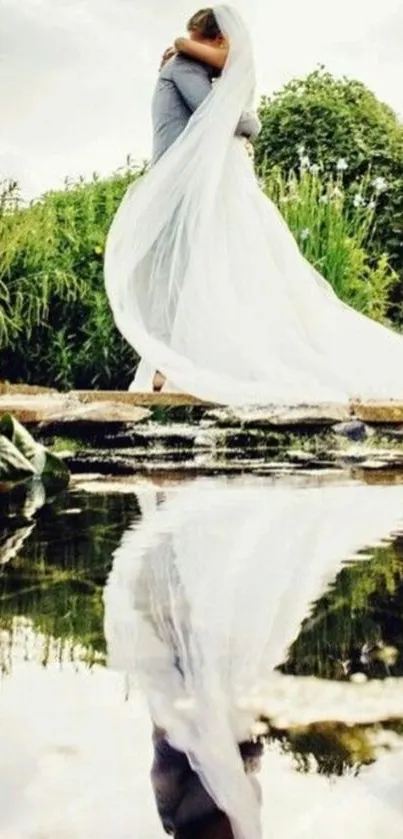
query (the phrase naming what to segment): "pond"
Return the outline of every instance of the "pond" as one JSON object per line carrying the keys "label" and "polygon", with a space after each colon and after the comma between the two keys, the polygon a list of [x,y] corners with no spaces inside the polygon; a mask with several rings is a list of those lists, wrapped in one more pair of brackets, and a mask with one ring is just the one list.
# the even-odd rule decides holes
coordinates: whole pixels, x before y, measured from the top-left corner
{"label": "pond", "polygon": [[[263,836],[285,839],[351,836],[356,839],[403,836],[403,477],[385,475],[371,484],[343,473],[279,478],[243,476],[191,477],[173,473],[162,478],[122,480],[75,478],[69,491],[47,499],[39,482],[17,490],[11,498],[0,497],[0,839],[128,839],[164,836],[157,816],[149,778],[152,755],[150,706],[166,725],[195,713],[191,701],[175,701],[166,650],[171,643],[177,661],[176,677],[197,648],[204,685],[219,675],[219,693],[239,731],[239,742],[246,737],[249,724],[257,720],[265,748],[259,775],[263,796]],[[192,684],[201,691],[202,678],[193,660]]]}

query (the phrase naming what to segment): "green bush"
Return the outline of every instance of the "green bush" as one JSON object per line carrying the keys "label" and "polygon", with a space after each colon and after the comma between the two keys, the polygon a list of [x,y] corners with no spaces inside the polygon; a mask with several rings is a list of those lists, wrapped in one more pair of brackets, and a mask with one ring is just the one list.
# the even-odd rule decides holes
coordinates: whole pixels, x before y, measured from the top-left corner
{"label": "green bush", "polygon": [[[137,357],[115,328],[104,289],[103,260],[106,234],[127,185],[144,171],[130,167],[103,182],[96,177],[89,183],[67,184],[65,191],[49,193],[27,208],[21,204],[16,187],[4,190],[0,211],[0,376],[11,381],[50,385],[63,389],[77,388],[126,389],[132,378]],[[342,171],[329,176],[320,174],[318,167],[307,166],[306,153],[299,150],[298,170],[285,178],[280,168],[267,168],[262,174],[262,187],[279,207],[306,256],[331,283],[341,298],[375,319],[384,320],[388,311],[391,291],[396,281],[385,254],[379,249],[371,255],[379,210],[383,199],[383,189],[373,188],[371,176],[363,176],[350,188]]]}
{"label": "green bush", "polygon": [[116,330],[105,294],[103,278],[103,257],[106,234],[114,214],[130,181],[141,175],[141,171],[130,167],[103,182],[95,176],[90,183],[67,184],[64,191],[47,193],[41,200],[26,207],[22,206],[14,189],[4,189],[0,222],[0,377],[12,380],[54,385],[62,389],[87,388],[128,387],[136,360],[134,353]]}
{"label": "green bush", "polygon": [[337,79],[321,67],[305,78],[293,80],[272,96],[263,98],[260,109],[262,132],[256,143],[256,164],[261,173],[278,166],[284,174],[299,168],[302,145],[304,158],[328,173],[334,172],[339,164],[347,166],[344,176],[345,187],[356,192],[357,182],[367,175],[373,181],[378,178],[385,179],[385,188],[379,198],[369,255],[376,260],[382,253],[388,252],[392,266],[399,275],[400,282],[393,297],[397,306],[393,314],[397,319],[403,299],[403,127],[393,111],[360,82],[344,78]]}

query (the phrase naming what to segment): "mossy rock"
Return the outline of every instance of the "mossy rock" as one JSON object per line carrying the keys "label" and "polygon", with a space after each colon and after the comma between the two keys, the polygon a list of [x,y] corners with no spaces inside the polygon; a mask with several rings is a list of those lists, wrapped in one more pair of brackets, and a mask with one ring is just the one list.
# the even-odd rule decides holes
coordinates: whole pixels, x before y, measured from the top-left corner
{"label": "mossy rock", "polygon": [[35,476],[35,468],[10,440],[4,434],[0,433],[0,484],[17,483]]}
{"label": "mossy rock", "polygon": [[63,487],[68,485],[70,476],[69,471],[65,465],[57,456],[50,452],[42,445],[36,442],[29,432],[11,415],[7,414],[0,419],[0,483],[16,483],[35,476],[40,477],[45,485]]}

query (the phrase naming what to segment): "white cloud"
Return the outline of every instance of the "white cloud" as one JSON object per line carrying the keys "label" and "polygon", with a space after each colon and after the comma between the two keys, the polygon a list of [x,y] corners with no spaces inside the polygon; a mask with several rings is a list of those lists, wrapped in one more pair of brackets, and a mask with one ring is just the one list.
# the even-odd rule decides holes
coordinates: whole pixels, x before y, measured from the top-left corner
{"label": "white cloud", "polygon": [[[163,49],[184,26],[185,21],[198,5],[192,0],[179,0],[169,3],[155,0],[0,0],[0,107],[3,119],[4,147],[0,145],[0,175],[22,176],[28,193],[60,184],[66,175],[89,174],[94,170],[109,172],[122,163],[128,153],[142,159],[148,155],[151,139],[149,107],[160,55]],[[324,63],[334,72],[358,77],[403,114],[402,70],[403,13],[400,0],[341,0],[331,5],[319,0],[307,0],[303,3],[287,0],[268,6],[260,0],[238,0],[238,5],[249,20],[255,42],[260,92],[271,92],[293,76],[306,73],[319,63]]]}

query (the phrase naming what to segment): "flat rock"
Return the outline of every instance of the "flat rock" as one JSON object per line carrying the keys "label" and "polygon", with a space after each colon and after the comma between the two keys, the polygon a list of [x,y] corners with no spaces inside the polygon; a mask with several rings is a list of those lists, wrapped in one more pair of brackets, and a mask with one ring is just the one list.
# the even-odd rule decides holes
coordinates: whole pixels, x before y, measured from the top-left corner
{"label": "flat rock", "polygon": [[75,400],[82,403],[106,402],[123,403],[133,406],[174,408],[198,406],[210,406],[212,403],[206,403],[187,394],[175,393],[153,393],[121,391],[71,391],[68,395]]}
{"label": "flat rock", "polygon": [[288,460],[290,463],[295,464],[307,465],[308,464],[315,464],[319,461],[317,457],[314,453],[310,453],[302,450],[290,450],[287,454]]}
{"label": "flat rock", "polygon": [[351,404],[351,409],[356,419],[360,420],[365,423],[384,424],[394,424],[398,425],[403,423],[403,401],[394,401],[373,401],[362,403],[359,402]]}
{"label": "flat rock", "polygon": [[31,395],[50,394],[57,394],[58,392],[56,389],[38,386],[19,384],[11,384],[6,381],[0,381],[0,395],[9,394]]}
{"label": "flat rock", "polygon": [[363,461],[360,465],[362,469],[377,470],[400,469],[403,465],[403,455],[395,454],[392,453],[384,456],[380,455],[375,455]]}
{"label": "flat rock", "polygon": [[280,406],[225,408],[219,408],[208,411],[208,416],[222,424],[235,425],[271,426],[280,427],[322,425],[332,425],[339,423],[348,422],[351,418],[349,404],[336,404],[330,403],[317,405]]}
{"label": "flat rock", "polygon": [[84,422],[105,423],[138,423],[150,417],[151,413],[148,409],[123,403],[103,402],[97,402],[89,404],[73,403],[66,400],[65,404],[62,410],[48,415],[43,421],[54,423],[59,422],[63,424]]}
{"label": "flat rock", "polygon": [[39,423],[47,419],[54,414],[61,413],[67,409],[67,401],[66,397],[56,393],[35,394],[7,393],[0,396],[0,415],[10,413],[23,424]]}
{"label": "flat rock", "polygon": [[[164,425],[156,423],[151,423],[147,426],[136,430],[136,436],[148,442],[153,441],[183,441],[193,443],[199,432],[198,427],[177,423]],[[143,408],[137,410],[146,410],[147,416],[152,413]]]}
{"label": "flat rock", "polygon": [[88,404],[82,404],[69,394],[65,395],[48,393],[35,395],[19,394],[5,394],[0,397],[0,416],[4,413],[10,413],[23,424],[46,423],[50,422],[71,423],[78,422],[117,423],[137,423],[148,418],[151,414],[148,409],[128,404],[98,401]]}

